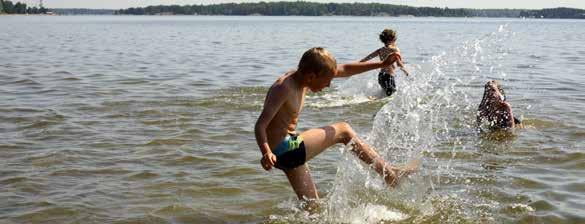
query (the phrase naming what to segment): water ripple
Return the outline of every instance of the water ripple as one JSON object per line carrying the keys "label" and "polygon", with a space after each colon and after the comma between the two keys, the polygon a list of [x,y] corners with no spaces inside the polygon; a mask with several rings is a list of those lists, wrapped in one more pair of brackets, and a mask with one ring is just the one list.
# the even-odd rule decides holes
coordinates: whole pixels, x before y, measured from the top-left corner
{"label": "water ripple", "polygon": [[[309,163],[326,211],[309,220],[303,215],[284,175],[280,171],[264,172],[259,165],[260,154],[254,138],[253,126],[263,105],[267,89],[280,74],[295,67],[304,49],[328,39],[336,39],[335,44],[325,44],[341,63],[358,60],[378,46],[376,32],[388,23],[382,18],[132,17],[62,17],[10,16],[0,20],[8,32],[0,32],[5,48],[0,57],[0,168],[0,219],[13,223],[232,223],[280,222],[334,223],[357,219],[362,220],[393,211],[409,217],[405,222],[420,223],[583,223],[584,186],[581,180],[585,169],[583,108],[583,45],[579,42],[584,34],[577,21],[452,19],[398,18],[393,23],[401,33],[400,46],[412,76],[396,75],[398,91],[394,97],[371,101],[368,96],[381,96],[375,71],[345,79],[335,79],[330,90],[308,95],[298,131],[344,120],[393,163],[400,163],[420,152],[423,158],[422,172],[398,188],[390,191],[341,146],[336,146]],[[502,80],[515,111],[524,115],[526,128],[507,135],[478,135],[473,128],[475,111],[486,79]],[[324,36],[306,34],[329,30],[330,25],[340,25],[362,34],[349,38],[337,38],[348,34],[334,30]],[[414,38],[422,29],[433,38]],[[33,33],[41,33],[49,38],[37,38]]]}

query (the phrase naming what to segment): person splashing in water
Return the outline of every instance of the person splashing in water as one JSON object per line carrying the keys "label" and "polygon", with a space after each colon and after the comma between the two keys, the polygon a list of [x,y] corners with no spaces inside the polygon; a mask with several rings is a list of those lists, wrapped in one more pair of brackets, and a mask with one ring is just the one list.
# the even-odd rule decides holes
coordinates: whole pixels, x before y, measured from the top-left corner
{"label": "person splashing in water", "polygon": [[[360,62],[365,62],[379,56],[380,60],[385,60],[386,58],[394,53],[400,53],[400,51],[396,44],[397,39],[397,35],[395,31],[391,29],[384,29],[379,36],[380,41],[384,44],[384,46],[376,50],[361,60]],[[405,68],[401,58],[400,59],[388,66],[381,68],[381,69],[378,75],[378,82],[384,91],[386,96],[390,96],[396,91],[395,76],[395,64],[403,71],[406,76],[409,76],[409,72]]]}
{"label": "person splashing in water", "polygon": [[311,48],[303,54],[296,71],[291,71],[279,77],[273,85],[269,88],[262,111],[255,125],[255,135],[258,146],[262,154],[261,165],[266,170],[276,167],[284,172],[299,199],[307,202],[307,209],[311,211],[318,206],[315,202],[318,197],[316,188],[309,171],[308,167],[305,163],[332,146],[338,143],[351,145],[351,151],[383,177],[388,186],[394,186],[405,176],[415,171],[418,164],[414,162],[413,166],[397,167],[389,164],[372,148],[360,139],[348,123],[341,122],[318,128],[309,129],[298,134],[296,128],[304,103],[305,96],[309,90],[313,92],[318,92],[329,86],[333,78],[347,77],[374,69],[388,66],[401,58],[398,52],[388,56],[385,61],[342,64],[337,64],[335,58],[326,50],[322,48]]}
{"label": "person splashing in water", "polygon": [[509,129],[521,126],[521,121],[514,117],[511,106],[506,100],[505,92],[497,80],[491,80],[486,83],[484,87],[484,92],[482,100],[478,108],[477,119],[477,124],[480,131],[483,131],[486,126],[489,131],[490,130]]}

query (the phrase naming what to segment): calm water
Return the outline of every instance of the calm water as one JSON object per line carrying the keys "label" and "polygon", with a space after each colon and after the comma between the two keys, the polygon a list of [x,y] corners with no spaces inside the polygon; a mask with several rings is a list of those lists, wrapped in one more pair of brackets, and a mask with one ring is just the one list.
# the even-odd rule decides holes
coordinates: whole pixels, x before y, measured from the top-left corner
{"label": "calm water", "polygon": [[[0,223],[407,223],[585,223],[585,51],[585,21],[551,20],[323,17],[67,17],[1,16],[0,22]],[[325,46],[342,62],[358,60],[380,46],[376,36],[385,26],[398,30],[398,43],[411,71],[412,77],[398,76],[399,91],[391,98],[371,102],[367,97],[381,95],[374,71],[335,82],[325,93],[309,95],[299,125],[300,130],[346,120],[390,162],[400,163],[422,156],[422,170],[396,189],[388,190],[377,176],[339,145],[309,163],[322,198],[322,212],[310,216],[302,211],[283,173],[279,171],[265,172],[259,165],[260,156],[252,130],[268,87],[279,75],[295,67],[302,53],[312,46]],[[481,99],[484,82],[495,78],[502,82],[515,113],[523,118],[527,127],[507,135],[498,134],[480,135],[474,131],[474,113]]]}

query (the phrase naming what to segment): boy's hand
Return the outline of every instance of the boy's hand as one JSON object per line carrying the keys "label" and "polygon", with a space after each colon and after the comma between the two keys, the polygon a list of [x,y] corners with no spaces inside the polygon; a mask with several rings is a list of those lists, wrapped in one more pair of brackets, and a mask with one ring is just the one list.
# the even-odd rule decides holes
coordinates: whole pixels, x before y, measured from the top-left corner
{"label": "boy's hand", "polygon": [[386,67],[391,65],[395,62],[399,60],[401,60],[401,55],[397,52],[390,54],[383,62],[383,66]]}
{"label": "boy's hand", "polygon": [[267,170],[267,171],[272,169],[272,168],[275,164],[277,160],[276,156],[273,153],[269,152],[265,154],[264,154],[261,160],[261,164],[264,169]]}

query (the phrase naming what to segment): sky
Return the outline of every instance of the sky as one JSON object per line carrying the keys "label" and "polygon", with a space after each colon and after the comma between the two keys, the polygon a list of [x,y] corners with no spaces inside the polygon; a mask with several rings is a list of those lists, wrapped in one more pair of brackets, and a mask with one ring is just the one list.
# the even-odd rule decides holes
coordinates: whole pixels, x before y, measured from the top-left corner
{"label": "sky", "polygon": [[[585,0],[304,0],[306,1],[327,3],[331,2],[340,3],[362,2],[367,3],[374,2],[381,3],[415,6],[446,7],[453,8],[479,8],[483,9],[496,8],[509,8],[536,9],[560,7],[567,7],[585,9]],[[170,5],[174,4],[181,5],[206,4],[215,4],[231,2],[239,3],[246,2],[258,2],[261,0],[43,0],[45,8],[83,8],[106,9],[117,9],[133,7],[143,7],[151,5]],[[38,6],[40,0],[10,0],[13,2],[23,2],[30,6]],[[282,0],[262,0],[266,2],[277,1],[284,1]]]}

